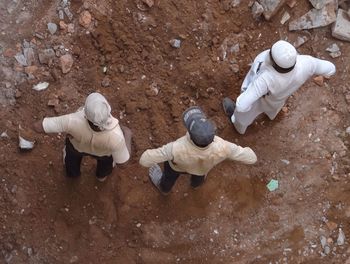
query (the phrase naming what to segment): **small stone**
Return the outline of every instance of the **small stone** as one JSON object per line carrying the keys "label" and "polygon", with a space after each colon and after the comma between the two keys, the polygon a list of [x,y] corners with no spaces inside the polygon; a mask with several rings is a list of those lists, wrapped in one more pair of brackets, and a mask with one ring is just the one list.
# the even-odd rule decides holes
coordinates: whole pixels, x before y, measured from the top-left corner
{"label": "small stone", "polygon": [[329,254],[331,250],[329,246],[330,245],[326,245],[324,249],[324,254],[328,255]]}
{"label": "small stone", "polygon": [[233,64],[229,66],[232,71],[232,72],[237,73],[239,72],[239,65],[237,64]]}
{"label": "small stone", "polygon": [[47,82],[42,82],[38,83],[39,84],[33,86],[33,89],[37,91],[41,91],[47,89],[49,87],[49,83]]}
{"label": "small stone", "polygon": [[289,20],[291,16],[290,15],[288,12],[285,12],[282,17],[280,23],[283,25]]}
{"label": "small stone", "polygon": [[326,51],[331,52],[335,52],[340,51],[340,50],[339,46],[335,43],[331,44],[326,50]]}
{"label": "small stone", "polygon": [[45,37],[42,33],[37,33],[39,32],[35,33],[35,37],[37,37],[37,38],[42,40],[46,38]]}
{"label": "small stone", "polygon": [[25,73],[29,75],[35,75],[36,71],[37,73],[38,67],[34,65],[31,66],[28,66],[24,68]]}
{"label": "small stone", "polygon": [[142,0],[143,3],[147,5],[147,6],[151,8],[154,4],[154,1],[152,0]]}
{"label": "small stone", "polygon": [[70,263],[74,263],[78,262],[79,258],[77,256],[73,256],[70,260]]}
{"label": "small stone", "polygon": [[75,32],[75,28],[73,23],[69,23],[67,26],[67,29],[68,33],[74,33]]}
{"label": "small stone", "polygon": [[24,48],[23,51],[24,56],[26,59],[26,60],[28,66],[32,65],[35,61],[35,54],[33,48],[29,48],[31,47],[27,48]]}
{"label": "small stone", "polygon": [[68,26],[65,22],[61,20],[59,23],[59,26],[61,30],[67,30]]}
{"label": "small stone", "polygon": [[87,28],[90,26],[92,19],[92,17],[89,11],[86,10],[82,12],[79,17],[79,24],[84,27]]}
{"label": "small stone", "polygon": [[7,139],[10,138],[7,133],[6,131],[5,131],[1,133],[0,137],[4,139],[7,138]]}
{"label": "small stone", "polygon": [[317,77],[313,78],[313,80],[317,85],[322,86],[323,86],[324,82],[324,77],[322,76],[315,76]]}
{"label": "small stone", "polygon": [[350,126],[346,128],[346,133],[349,134],[350,134]]}
{"label": "small stone", "polygon": [[15,55],[15,58],[20,65],[23,66],[28,66],[25,56],[21,53],[19,53]]}
{"label": "small stone", "polygon": [[334,0],[309,0],[311,4],[312,4],[314,8],[318,9],[322,9],[325,5],[333,1]]}
{"label": "small stone", "polygon": [[339,47],[336,43],[333,43],[333,44],[329,46],[326,50],[326,51],[330,52],[330,56],[333,58],[336,58],[341,56],[340,48]]}
{"label": "small stone", "polygon": [[321,245],[323,249],[324,249],[327,244],[327,240],[325,236],[322,235],[320,238]]}
{"label": "small stone", "polygon": [[101,83],[102,87],[109,87],[111,82],[110,78],[106,76],[105,76],[102,81]]}
{"label": "small stone", "polygon": [[284,106],[283,108],[282,106],[282,112],[286,113],[290,112],[289,111],[288,107]]}
{"label": "small stone", "polygon": [[259,4],[259,2],[255,1],[253,5],[252,6],[252,14],[254,19],[256,19],[260,18],[264,11],[263,5]]}
{"label": "small stone", "polygon": [[29,247],[28,249],[27,247],[27,252],[28,256],[32,256],[33,254],[33,249]]}
{"label": "small stone", "polygon": [[330,221],[329,220],[326,224],[329,230],[332,231],[336,229],[338,225],[334,222]]}
{"label": "small stone", "polygon": [[73,46],[72,51],[73,55],[77,56],[78,58],[80,56],[81,50],[79,46]]}
{"label": "small stone", "polygon": [[55,59],[55,51],[52,49],[44,49],[46,50],[42,50],[38,52],[39,58],[40,63],[50,65],[52,61],[54,57]]}
{"label": "small stone", "polygon": [[34,146],[34,142],[30,141],[27,140],[20,136],[19,137],[19,148],[22,150],[29,150],[33,149]]}
{"label": "small stone", "polygon": [[48,31],[49,31],[51,35],[54,35],[56,32],[58,28],[56,24],[51,22],[47,24]]}
{"label": "small stone", "polygon": [[171,39],[169,42],[172,47],[176,48],[180,48],[181,46],[181,40],[177,39]]}
{"label": "small stone", "polygon": [[290,161],[285,159],[281,159],[281,163],[282,162],[287,165],[291,164],[290,163]]}
{"label": "small stone", "polygon": [[287,3],[287,5],[291,8],[292,8],[296,5],[297,1],[295,0],[288,0]]}
{"label": "small stone", "polygon": [[70,71],[73,65],[73,57],[69,54],[67,54],[60,57],[60,63],[62,71],[62,73],[66,74],[67,73]]}
{"label": "small stone", "polygon": [[55,107],[59,105],[59,99],[55,98],[56,99],[50,99],[47,104],[47,105],[51,107]]}
{"label": "small stone", "polygon": [[140,223],[139,223],[135,226],[138,228],[140,228],[142,224]]}
{"label": "small stone", "polygon": [[16,90],[15,95],[16,100],[17,99],[21,97],[22,93],[18,90]]}
{"label": "small stone", "polygon": [[64,12],[61,8],[59,11],[58,9],[58,15],[60,20],[64,20]]}
{"label": "small stone", "polygon": [[73,19],[73,15],[67,6],[63,9],[63,10],[66,15],[70,21]]}
{"label": "small stone", "polygon": [[263,13],[266,20],[270,20],[280,9],[284,4],[286,0],[259,0],[260,4],[262,5],[264,9],[264,13]]}
{"label": "small stone", "polygon": [[344,245],[345,241],[345,235],[341,228],[339,228],[339,231],[337,240],[337,244],[340,246]]}

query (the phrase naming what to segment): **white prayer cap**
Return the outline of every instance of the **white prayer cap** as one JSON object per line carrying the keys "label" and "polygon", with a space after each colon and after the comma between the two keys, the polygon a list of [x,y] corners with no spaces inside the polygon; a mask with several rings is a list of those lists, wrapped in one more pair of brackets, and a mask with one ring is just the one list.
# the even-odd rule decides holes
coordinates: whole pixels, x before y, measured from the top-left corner
{"label": "white prayer cap", "polygon": [[278,41],[274,44],[273,45],[271,49],[271,55],[275,63],[280,67],[284,69],[287,69],[292,67],[295,65],[297,56],[297,52],[294,46],[286,41],[282,40]]}

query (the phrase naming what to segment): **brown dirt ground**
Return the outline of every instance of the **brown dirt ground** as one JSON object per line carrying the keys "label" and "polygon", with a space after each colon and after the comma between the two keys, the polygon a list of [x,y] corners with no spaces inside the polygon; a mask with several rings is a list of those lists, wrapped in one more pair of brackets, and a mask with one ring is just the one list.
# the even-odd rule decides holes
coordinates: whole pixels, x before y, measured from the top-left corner
{"label": "brown dirt ground", "polygon": [[[338,230],[329,227],[331,221],[343,229],[346,236],[350,238],[350,201],[348,136],[345,132],[348,122],[349,107],[345,97],[349,92],[349,79],[350,48],[348,43],[332,39],[329,27],[302,32],[291,33],[278,22],[286,9],[295,18],[311,8],[307,0],[299,1],[294,9],[284,8],[270,21],[254,21],[246,0],[236,7],[228,6],[229,1],[157,0],[151,9],[137,1],[86,0],[84,6],[92,13],[94,26],[88,32],[78,24],[78,13],[83,10],[83,1],[72,0],[71,10],[74,14],[75,33],[70,35],[62,31],[43,40],[35,39],[37,49],[62,44],[74,54],[74,67],[67,75],[61,74],[57,59],[51,66],[42,68],[36,79],[28,80],[16,85],[17,94],[16,103],[3,105],[0,115],[0,132],[7,131],[10,139],[0,139],[0,263],[234,263],[344,263],[350,257],[350,248],[347,239],[344,246],[336,246]],[[295,40],[298,35],[308,35],[311,39],[299,49],[300,53],[309,54],[333,61],[337,67],[337,75],[320,87],[310,81],[288,100],[288,110],[280,113],[277,119],[272,122],[263,117],[250,127],[246,135],[237,135],[221,110],[221,101],[224,96],[237,97],[241,83],[252,59],[278,39]],[[36,135],[30,131],[33,122],[43,117],[72,112],[82,105],[86,95],[94,90],[105,94],[112,106],[114,115],[133,130],[133,156],[128,164],[117,168],[105,183],[98,183],[94,176],[94,161],[86,158],[82,167],[83,175],[77,180],[65,179],[61,156],[65,135]],[[218,135],[239,145],[252,147],[260,160],[253,167],[226,161],[211,171],[204,186],[195,191],[190,189],[187,176],[180,177],[170,196],[164,197],[154,190],[148,180],[147,170],[137,163],[144,149],[160,146],[183,135],[185,131],[181,122],[181,112],[192,104],[200,105],[217,124]],[[59,22],[55,10],[57,5],[56,1],[32,1],[20,3],[13,15],[2,16],[2,47],[16,49],[16,43],[32,39],[33,32],[44,32],[48,21]],[[18,124],[38,141],[32,152],[23,153],[18,150]],[[220,46],[227,37],[239,39],[240,51],[236,54],[229,54],[226,60],[220,60]],[[340,58],[332,59],[325,50],[331,43],[337,43],[343,52]],[[330,238],[331,254],[321,257],[320,235]],[[50,81],[50,88],[38,93],[31,89],[32,84],[42,80]],[[279,190],[270,193],[265,186],[273,178],[279,180]],[[169,39],[179,38],[183,41],[180,50],[169,46]],[[2,67],[16,67],[14,58],[2,58]],[[56,109],[47,106],[48,99],[59,97],[60,103]],[[109,78],[111,87],[101,87],[103,78]],[[13,22],[21,15],[25,18],[17,23]],[[232,65],[240,66],[237,74]],[[4,8],[0,9],[0,14],[7,14]],[[2,7],[12,2],[5,0]],[[101,70],[106,66],[106,74]]]}

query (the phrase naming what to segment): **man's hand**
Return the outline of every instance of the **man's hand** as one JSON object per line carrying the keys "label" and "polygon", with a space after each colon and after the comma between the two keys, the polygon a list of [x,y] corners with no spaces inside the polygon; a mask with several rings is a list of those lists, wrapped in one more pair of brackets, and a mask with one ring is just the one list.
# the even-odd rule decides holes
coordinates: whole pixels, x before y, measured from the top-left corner
{"label": "man's hand", "polygon": [[36,122],[33,124],[33,128],[35,132],[36,131],[38,133],[45,133],[42,123],[43,121],[41,120]]}

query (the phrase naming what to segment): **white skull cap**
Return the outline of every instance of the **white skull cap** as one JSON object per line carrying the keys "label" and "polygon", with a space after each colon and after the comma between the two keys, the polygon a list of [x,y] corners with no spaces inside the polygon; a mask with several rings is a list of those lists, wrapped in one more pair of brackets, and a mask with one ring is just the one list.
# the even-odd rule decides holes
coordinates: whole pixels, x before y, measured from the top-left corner
{"label": "white skull cap", "polygon": [[115,124],[114,118],[111,115],[111,108],[105,97],[99,93],[91,93],[86,99],[84,109],[85,115],[87,119],[97,126],[104,129],[112,129]]}
{"label": "white skull cap", "polygon": [[292,67],[295,65],[297,56],[297,52],[294,46],[286,41],[280,40],[273,44],[273,45],[271,49],[271,54],[273,59],[278,66],[282,68],[287,69]]}

